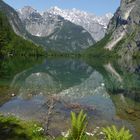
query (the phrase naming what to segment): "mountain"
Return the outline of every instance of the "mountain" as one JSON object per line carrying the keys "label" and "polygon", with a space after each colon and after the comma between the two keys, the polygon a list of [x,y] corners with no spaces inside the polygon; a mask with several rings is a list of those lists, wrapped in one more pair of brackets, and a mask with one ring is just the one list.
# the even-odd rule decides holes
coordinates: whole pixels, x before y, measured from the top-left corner
{"label": "mountain", "polygon": [[140,57],[140,10],[139,12],[140,6],[140,1],[138,0],[121,0],[121,2],[120,6],[115,13],[113,17],[110,21],[108,27],[106,36],[99,42],[94,45],[95,46],[90,48],[85,52],[87,53],[91,52],[94,54],[95,51],[96,53],[95,55],[97,55],[97,52],[101,55],[103,54],[110,55],[110,54],[114,56],[115,55],[119,56],[127,61],[137,57]]}
{"label": "mountain", "polygon": [[81,26],[87,30],[92,36],[95,40],[95,41],[99,41],[100,40],[104,37],[106,30],[108,24],[110,19],[111,19],[113,15],[110,13],[108,13],[103,16],[97,16],[93,14],[85,12],[86,11],[81,11],[74,8],[70,10],[66,9],[67,10],[63,10],[57,7],[53,7],[46,11],[54,15],[59,15],[63,17],[64,19],[68,20],[73,23]]}
{"label": "mountain", "polygon": [[115,50],[120,56],[124,57],[124,56],[129,59],[129,58],[138,56],[139,55],[140,57],[140,10],[139,12],[140,6],[140,1],[138,0],[121,0],[121,4],[114,15],[114,16],[110,22],[108,28],[108,33],[111,33],[111,39],[105,48],[109,49],[110,50]]}
{"label": "mountain", "polygon": [[65,52],[77,52],[87,48],[91,45],[95,43],[95,42],[91,35],[81,26],[75,24],[69,21],[58,15],[55,15],[47,11],[42,14],[41,14],[36,10],[29,6],[27,6],[23,8],[19,10],[18,9],[19,16],[24,26],[29,33],[33,35],[29,38],[38,44],[42,45],[48,50],[52,49],[50,50]]}
{"label": "mountain", "polygon": [[[40,55],[44,55],[45,50],[44,52],[43,48],[40,47],[34,44],[30,41],[28,41],[24,39],[20,36],[18,35],[22,35],[19,33],[22,32],[22,28],[19,27],[20,23],[20,20],[15,20],[18,15],[7,5],[2,1],[0,1],[0,57],[12,55],[25,56],[33,55],[35,56]],[[17,34],[14,33],[16,32]],[[8,17],[10,18],[7,18]],[[13,17],[15,18],[12,18]]]}
{"label": "mountain", "polygon": [[7,18],[14,31],[16,34],[24,37],[27,33],[20,19],[19,18],[19,17],[16,11],[2,0],[0,0],[0,8],[1,12],[3,12]]}

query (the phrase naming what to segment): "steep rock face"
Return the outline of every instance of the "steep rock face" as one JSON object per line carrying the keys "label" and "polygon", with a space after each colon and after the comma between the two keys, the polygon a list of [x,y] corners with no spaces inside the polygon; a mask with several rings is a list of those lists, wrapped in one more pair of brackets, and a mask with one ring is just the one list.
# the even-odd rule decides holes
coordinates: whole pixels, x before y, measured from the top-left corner
{"label": "steep rock face", "polygon": [[57,7],[53,7],[46,11],[54,15],[59,15],[63,17],[64,19],[68,20],[73,23],[81,26],[85,28],[92,36],[95,40],[95,41],[99,41],[100,40],[104,37],[106,30],[108,24],[110,19],[111,19],[113,15],[110,13],[108,13],[103,16],[97,16],[93,14],[85,12],[86,11],[81,11],[74,8],[70,10],[66,9],[67,10],[63,10]]}
{"label": "steep rock face", "polygon": [[56,30],[60,30],[63,25],[63,21],[64,22],[62,17],[51,14],[47,12],[45,12],[41,15],[38,11],[29,6],[25,6],[25,7],[19,10],[18,9],[19,16],[25,26],[25,27],[31,34],[35,36],[46,37],[50,35],[56,31]]}
{"label": "steep rock face", "polygon": [[138,0],[122,0],[121,3],[120,7],[117,10],[114,16],[111,20],[108,26],[108,33],[112,33],[112,35],[109,42],[106,46],[105,48],[109,49],[110,50],[115,50],[120,55],[124,58],[128,60],[134,57],[140,56],[140,9],[140,1]]}
{"label": "steep rock face", "polygon": [[1,0],[0,1],[0,9],[5,15],[6,13],[6,17],[7,16],[10,23],[15,33],[21,36],[25,36],[27,32],[26,31],[21,21],[18,16],[17,12],[11,7],[5,3]]}
{"label": "steep rock face", "polygon": [[91,45],[95,43],[95,42],[91,35],[82,27],[74,24],[67,20],[66,20],[62,17],[61,16],[52,14],[46,11],[42,15],[38,12],[32,8],[28,6],[27,6],[17,12],[19,12],[19,14],[20,18],[25,26],[26,30],[36,37],[32,37],[33,40],[37,43],[41,45],[45,46],[46,50],[49,49],[56,51],[67,52],[73,52],[80,51],[87,48]]}

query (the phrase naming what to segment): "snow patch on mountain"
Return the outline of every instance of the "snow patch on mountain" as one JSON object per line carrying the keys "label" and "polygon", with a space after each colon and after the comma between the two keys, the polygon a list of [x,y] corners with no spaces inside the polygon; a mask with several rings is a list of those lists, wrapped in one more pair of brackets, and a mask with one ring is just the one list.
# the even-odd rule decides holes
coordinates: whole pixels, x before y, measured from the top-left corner
{"label": "snow patch on mountain", "polygon": [[[70,9],[61,9],[56,6],[46,10],[47,11],[41,12],[39,12],[33,8],[29,6],[25,6],[24,8],[18,10],[18,11],[20,18],[22,21],[26,20],[26,23],[32,21],[32,25],[28,26],[30,25],[27,26],[27,30],[31,33],[36,36],[45,36],[51,34],[53,31],[51,26],[56,29],[57,28],[59,28],[63,26],[63,22],[61,22],[62,18],[71,22],[77,25],[79,25],[83,27],[86,31],[83,31],[83,33],[87,31],[89,32],[94,40],[97,41],[101,40],[104,36],[106,32],[107,26],[109,22],[113,15],[114,14],[108,13],[102,16],[96,16],[95,14],[75,9],[76,8]],[[44,26],[46,27],[47,30],[46,31],[40,26]],[[51,25],[51,20],[55,21]],[[45,26],[46,24],[48,21],[49,23],[49,25]],[[53,24],[54,23],[59,23],[59,25]],[[34,26],[35,28],[33,29],[32,27]],[[36,24],[36,23],[40,23],[37,25]],[[36,27],[39,26],[39,29]],[[41,32],[40,29],[42,29],[43,29]],[[41,33],[38,34],[39,31]]]}
{"label": "snow patch on mountain", "polygon": [[85,28],[92,36],[96,41],[98,41],[104,37],[106,30],[108,24],[113,15],[112,13],[108,13],[102,16],[97,16],[94,14],[83,11],[78,10],[74,8],[70,10],[71,9],[64,9],[64,10],[59,8],[57,6],[53,7],[52,7],[46,11],[54,15],[59,15],[63,17],[65,19],[70,21],[75,24],[79,25]]}
{"label": "snow patch on mountain", "polygon": [[36,38],[34,39],[37,44],[42,45],[46,47],[46,49],[50,49],[50,48],[56,51],[67,52],[80,51],[87,48],[95,43],[95,41],[92,37],[90,33],[81,26],[75,24],[67,20],[63,17],[59,15],[54,14],[50,12],[46,11],[42,13],[39,12],[33,8],[29,6],[27,6],[22,9],[18,10],[18,13],[21,20],[27,31],[34,36],[38,37],[38,39]]}

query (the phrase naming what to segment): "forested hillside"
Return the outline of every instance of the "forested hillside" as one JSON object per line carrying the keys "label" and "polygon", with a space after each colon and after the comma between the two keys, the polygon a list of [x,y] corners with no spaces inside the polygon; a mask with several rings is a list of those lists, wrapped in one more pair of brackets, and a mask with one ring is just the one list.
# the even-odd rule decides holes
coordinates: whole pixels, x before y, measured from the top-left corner
{"label": "forested hillside", "polygon": [[17,36],[14,32],[6,16],[0,11],[0,56],[7,56],[12,55],[25,56],[34,55],[32,56],[43,55],[45,54],[43,48],[42,48],[38,46],[37,46],[31,42],[26,40],[21,37]]}

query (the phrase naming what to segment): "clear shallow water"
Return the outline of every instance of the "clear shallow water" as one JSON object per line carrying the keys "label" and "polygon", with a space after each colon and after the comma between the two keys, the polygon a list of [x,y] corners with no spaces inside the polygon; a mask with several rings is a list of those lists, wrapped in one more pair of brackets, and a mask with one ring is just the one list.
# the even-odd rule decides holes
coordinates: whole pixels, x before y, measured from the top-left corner
{"label": "clear shallow water", "polygon": [[[41,60],[35,59],[13,58],[14,59],[1,61],[0,66],[0,105],[1,103],[0,112],[5,113],[5,114],[10,113],[25,119],[35,119],[41,121],[47,113],[48,108],[45,104],[49,102],[53,98],[55,102],[54,108],[52,112],[52,119],[50,128],[53,130],[56,129],[63,131],[68,127],[69,121],[70,111],[77,111],[83,108],[88,115],[89,124],[89,128],[91,129],[97,126],[102,126],[110,124],[115,124],[121,126],[125,125],[127,127],[135,134],[138,140],[140,133],[140,80],[139,65],[140,64],[136,63],[130,67],[125,66],[125,70],[121,64],[120,66],[120,61],[111,63],[113,62],[102,63],[98,60],[88,60],[85,62],[81,60],[65,59],[53,59]],[[16,96],[12,97],[13,94],[16,94]]]}

